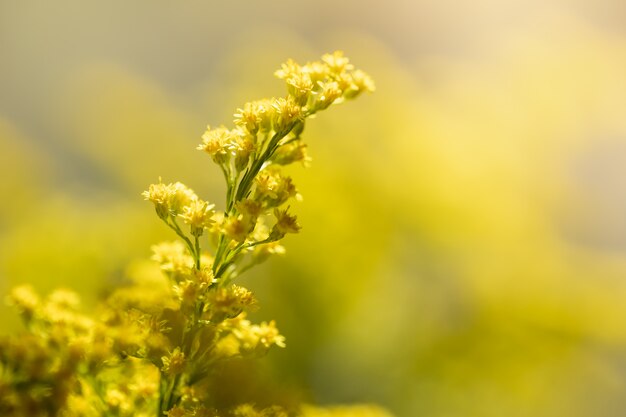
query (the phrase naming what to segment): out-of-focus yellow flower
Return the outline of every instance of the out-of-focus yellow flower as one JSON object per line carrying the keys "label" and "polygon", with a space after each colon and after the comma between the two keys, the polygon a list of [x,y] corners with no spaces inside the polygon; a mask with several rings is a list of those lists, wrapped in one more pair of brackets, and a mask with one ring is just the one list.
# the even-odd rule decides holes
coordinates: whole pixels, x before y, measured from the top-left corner
{"label": "out-of-focus yellow flower", "polygon": [[334,74],[340,74],[346,71],[350,71],[354,69],[354,66],[352,65],[347,57],[345,57],[343,51],[336,51],[331,54],[325,54],[322,56],[322,60],[328,67],[330,71]]}
{"label": "out-of-focus yellow flower", "polygon": [[392,415],[387,411],[375,405],[358,405],[354,406],[337,406],[325,408],[321,408],[312,406],[307,406],[303,407],[301,417],[391,417]]}
{"label": "out-of-focus yellow flower", "polygon": [[171,375],[179,375],[184,371],[186,364],[185,356],[183,352],[177,347],[167,356],[162,357],[163,366],[162,369],[166,374]]}

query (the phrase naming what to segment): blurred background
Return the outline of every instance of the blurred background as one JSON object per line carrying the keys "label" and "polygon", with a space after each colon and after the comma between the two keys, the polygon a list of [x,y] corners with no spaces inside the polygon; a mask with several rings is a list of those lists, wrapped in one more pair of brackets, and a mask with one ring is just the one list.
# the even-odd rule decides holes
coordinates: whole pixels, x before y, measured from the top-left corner
{"label": "blurred background", "polygon": [[[205,155],[194,150],[206,125],[230,124],[234,109],[249,100],[283,94],[283,84],[271,75],[288,56],[303,62],[339,48],[377,81],[378,92],[324,113],[308,124],[306,137],[313,160],[311,169],[295,168],[292,174],[305,200],[294,208],[304,228],[301,234],[286,238],[287,256],[273,259],[243,280],[262,302],[256,320],[275,318],[289,346],[271,353],[263,362],[273,380],[304,392],[307,399],[320,404],[376,402],[400,417],[622,416],[626,414],[626,3],[621,0],[569,1],[509,0],[271,1],[106,1],[0,1],[0,299],[12,285],[29,281],[44,293],[56,287],[70,287],[82,293],[87,310],[111,285],[121,281],[136,261],[148,257],[150,244],[172,237],[139,194],[158,178],[187,183],[201,196],[220,205],[224,190],[220,173]],[[14,312],[0,307],[1,334],[20,329]]]}

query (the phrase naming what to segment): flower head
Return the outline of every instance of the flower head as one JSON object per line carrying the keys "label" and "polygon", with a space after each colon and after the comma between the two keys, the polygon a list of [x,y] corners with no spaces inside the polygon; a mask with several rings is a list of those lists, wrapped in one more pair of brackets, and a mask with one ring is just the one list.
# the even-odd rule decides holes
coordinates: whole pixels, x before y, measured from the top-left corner
{"label": "flower head", "polygon": [[288,206],[285,210],[275,209],[274,214],[276,218],[276,222],[270,233],[270,237],[272,240],[276,240],[280,239],[289,233],[297,233],[301,230],[301,226],[297,222],[297,217],[293,216],[288,213],[289,208]]}
{"label": "flower head", "polygon": [[181,374],[184,370],[186,363],[185,355],[178,346],[168,355],[161,358],[163,364],[162,369],[165,374],[170,375],[176,375]]}
{"label": "flower head", "polygon": [[198,150],[202,150],[210,155],[214,162],[221,165],[229,161],[232,152],[234,148],[234,144],[236,140],[236,133],[223,126],[213,129],[212,130],[209,125],[202,137],[202,143],[197,148]]}
{"label": "flower head", "polygon": [[298,104],[293,96],[287,96],[287,98],[282,98],[274,99],[273,106],[274,110],[275,110],[273,122],[273,127],[276,132],[279,132],[285,135],[293,128],[295,123],[302,120],[304,116],[302,109]]}
{"label": "flower head", "polygon": [[342,97],[342,90],[336,81],[323,82],[318,82],[319,88],[316,94],[315,102],[313,106],[313,111],[323,110],[327,108],[336,101]]}
{"label": "flower head", "polygon": [[322,56],[322,61],[327,65],[331,72],[335,74],[339,74],[345,71],[350,71],[355,67],[349,63],[349,58],[345,57],[343,51],[336,51],[331,54],[326,54]]}
{"label": "flower head", "polygon": [[191,201],[184,209],[180,216],[184,221],[184,222],[190,226],[191,234],[198,237],[202,235],[205,229],[210,227],[214,221],[213,216],[215,213],[213,204],[209,204],[208,202],[197,199],[198,200]]}
{"label": "flower head", "polygon": [[148,190],[142,193],[145,199],[154,203],[157,213],[161,219],[166,219],[170,215],[175,216],[179,215],[185,207],[198,198],[193,191],[180,182],[165,184],[160,182],[157,184],[151,184]]}

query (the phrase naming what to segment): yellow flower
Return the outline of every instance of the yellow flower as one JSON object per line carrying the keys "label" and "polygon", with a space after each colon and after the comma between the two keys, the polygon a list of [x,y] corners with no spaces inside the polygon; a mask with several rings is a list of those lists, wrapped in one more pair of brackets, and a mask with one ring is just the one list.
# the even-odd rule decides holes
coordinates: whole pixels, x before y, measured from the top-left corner
{"label": "yellow flower", "polygon": [[162,219],[166,219],[169,215],[169,210],[167,204],[169,194],[167,185],[163,184],[160,182],[157,184],[151,184],[148,190],[143,192],[142,195],[145,199],[150,201],[154,203],[158,216]]}
{"label": "yellow flower", "polygon": [[179,347],[175,347],[174,351],[170,352],[169,356],[163,356],[161,359],[163,364],[162,368],[163,372],[169,375],[176,375],[180,374],[184,371],[186,363],[185,355],[184,354]]}
{"label": "yellow flower", "polygon": [[208,310],[210,314],[210,320],[213,322],[219,322],[227,318],[233,318],[240,314],[245,309],[250,309],[255,307],[257,301],[250,291],[243,287],[235,285],[231,285],[224,288],[219,288],[214,291],[209,292],[207,295]]}
{"label": "yellow flower", "polygon": [[267,243],[258,245],[254,247],[252,255],[256,263],[260,263],[263,262],[272,255],[284,255],[286,251],[284,247],[277,241]]}
{"label": "yellow flower", "polygon": [[344,96],[349,99],[354,98],[363,92],[374,92],[376,88],[374,82],[370,76],[361,70],[357,70],[351,73],[352,82],[352,86],[344,92]]}
{"label": "yellow flower", "polygon": [[189,279],[183,281],[176,285],[174,285],[172,289],[174,294],[176,295],[181,302],[181,309],[186,310],[193,307],[195,303],[198,298],[200,290],[198,283]]}
{"label": "yellow flower", "polygon": [[[207,288],[212,284],[216,282],[216,280],[210,267],[205,267],[201,269],[193,271],[193,276],[194,280],[198,283],[199,287],[203,290]],[[211,259],[206,259],[205,265],[210,264]]]}
{"label": "yellow flower", "polygon": [[255,137],[249,134],[244,133],[243,131],[239,131],[235,139],[233,146],[233,150],[235,157],[235,168],[240,172],[244,170],[248,163],[250,158],[251,153],[255,151],[256,147],[255,142]]}
{"label": "yellow flower", "polygon": [[256,334],[258,337],[259,344],[266,348],[270,348],[271,346],[275,345],[282,348],[286,347],[285,341],[285,337],[281,335],[276,327],[274,319],[268,323],[264,322],[257,326],[253,326]]}
{"label": "yellow flower", "polygon": [[238,126],[247,130],[250,134],[255,135],[259,131],[264,132],[270,130],[273,117],[275,110],[272,105],[272,100],[266,99],[245,103],[243,107],[238,109],[234,115],[234,123]]}
{"label": "yellow flower", "polygon": [[48,297],[48,302],[57,306],[61,308],[68,309],[74,309],[79,306],[80,302],[80,298],[75,292],[65,289],[55,289]]}
{"label": "yellow flower", "polygon": [[255,186],[254,199],[268,208],[280,206],[290,198],[297,196],[297,190],[291,178],[287,176],[283,176],[278,168],[269,168],[262,171],[257,177],[255,181]]}
{"label": "yellow flower", "polygon": [[305,72],[300,72],[300,73],[292,75],[286,79],[288,89],[288,93],[294,98],[296,103],[300,106],[304,106],[306,105],[311,92],[313,90],[314,84],[309,74]]}
{"label": "yellow flower", "polygon": [[166,221],[169,215],[176,216],[181,213],[182,209],[193,201],[197,200],[197,197],[193,191],[180,182],[165,184],[160,182],[157,184],[151,184],[148,190],[142,193],[145,199],[154,203],[158,216]]}
{"label": "yellow flower", "polygon": [[275,76],[280,79],[287,79],[293,75],[298,74],[302,72],[302,67],[293,60],[289,58],[285,63],[281,64],[281,68],[274,73]]}
{"label": "yellow flower", "polygon": [[293,128],[296,122],[303,120],[303,114],[302,109],[296,102],[294,97],[289,96],[286,98],[282,98],[274,99],[273,106],[275,112],[273,122],[272,124],[275,131],[280,134],[285,135]]}
{"label": "yellow flower", "polygon": [[214,162],[221,165],[229,161],[231,153],[233,150],[235,140],[235,136],[232,131],[222,126],[212,130],[209,125],[202,137],[202,143],[197,148],[198,150],[202,150],[206,152],[210,155]]}
{"label": "yellow flower", "polygon": [[32,286],[28,285],[24,285],[13,288],[9,297],[9,301],[19,309],[22,314],[29,318],[33,315],[40,304],[39,296],[36,294]]}
{"label": "yellow flower", "polygon": [[179,241],[172,242],[163,242],[157,245],[153,245],[151,248],[153,255],[151,259],[157,262],[161,265],[161,269],[169,274],[174,281],[178,281],[178,278],[189,273],[194,264],[194,260],[188,253],[183,243]]}
{"label": "yellow flower", "polygon": [[281,165],[286,165],[300,161],[305,165],[306,167],[311,160],[306,151],[307,145],[298,140],[297,140],[278,147],[272,158],[273,163]]}
{"label": "yellow flower", "polygon": [[274,214],[277,220],[270,234],[270,238],[273,240],[277,240],[282,238],[288,233],[298,233],[301,229],[300,225],[297,222],[297,218],[287,213],[289,206],[285,210],[275,209]]}
{"label": "yellow flower", "polygon": [[108,407],[119,412],[123,413],[127,413],[131,409],[132,405],[127,395],[120,390],[115,388],[109,390],[106,392],[104,400]]}
{"label": "yellow flower", "polygon": [[248,320],[245,319],[245,312],[236,318],[225,321],[223,324],[227,329],[230,328],[231,333],[239,344],[239,353],[245,355],[261,356],[267,353],[272,346],[285,347],[285,337],[281,335],[276,327],[275,321],[263,322],[259,325],[253,324]]}
{"label": "yellow flower", "polygon": [[232,216],[225,219],[222,225],[222,232],[228,237],[232,240],[238,242],[244,242],[253,228],[250,227],[251,219],[244,219],[244,217],[240,215],[241,216]]}
{"label": "yellow flower", "polygon": [[236,203],[237,210],[245,217],[253,218],[256,219],[262,213],[263,209],[261,204],[257,201],[249,199],[245,199]]}
{"label": "yellow flower", "polygon": [[329,71],[327,66],[319,61],[314,61],[316,62],[311,62],[306,64],[303,68],[303,72],[306,72],[309,76],[314,85],[317,85],[317,82],[321,81],[327,78]]}
{"label": "yellow flower", "polygon": [[343,92],[338,83],[334,81],[327,82],[323,82],[319,81],[318,84],[320,88],[316,93],[316,97],[314,103],[312,107],[312,111],[324,110],[325,109],[342,97]]}
{"label": "yellow flower", "polygon": [[188,415],[183,407],[176,406],[172,408],[167,412],[167,417],[184,417]]}
{"label": "yellow flower", "polygon": [[322,56],[322,61],[327,65],[332,73],[339,74],[345,71],[349,71],[353,69],[353,65],[349,63],[349,58],[345,57],[342,51],[336,51],[331,54],[326,54]]}
{"label": "yellow flower", "polygon": [[198,199],[190,202],[187,206],[184,207],[183,212],[180,216],[184,221],[184,222],[190,226],[191,234],[198,237],[202,235],[205,228],[209,228],[214,221],[213,216],[215,213],[213,209],[214,205]]}

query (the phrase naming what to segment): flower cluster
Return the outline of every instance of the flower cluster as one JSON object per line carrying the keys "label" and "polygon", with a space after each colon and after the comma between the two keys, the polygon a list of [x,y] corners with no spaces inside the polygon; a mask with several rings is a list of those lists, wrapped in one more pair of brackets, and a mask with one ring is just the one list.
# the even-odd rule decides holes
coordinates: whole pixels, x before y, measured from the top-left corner
{"label": "flower cluster", "polygon": [[18,338],[0,339],[0,415],[27,416],[98,417],[106,412],[121,416],[152,416],[152,406],[158,395],[158,384],[154,368],[149,364],[134,360],[124,360],[119,347],[138,342],[140,333],[129,327],[125,332],[116,331],[102,320],[95,320],[78,312],[78,296],[71,291],[57,290],[43,300],[28,286],[20,286],[11,291],[10,301],[20,312],[30,332]]}
{"label": "flower cluster", "polygon": [[[271,254],[284,251],[278,242],[287,235],[299,232],[300,226],[296,217],[290,213],[288,202],[300,197],[292,179],[282,171],[282,167],[297,162],[306,163],[310,160],[301,137],[307,119],[332,105],[374,89],[373,82],[366,74],[355,69],[340,51],[322,57],[322,61],[299,65],[290,60],[276,72],[276,76],[286,82],[288,94],[284,97],[265,99],[246,103],[234,113],[234,127],[208,127],[197,149],[206,152],[223,173],[227,189],[224,209],[217,211],[181,183],[151,185],[143,196],[154,204],[157,214],[182,240],[183,244],[166,244],[155,247],[155,256],[170,279],[172,299],[177,307],[168,311],[167,323],[175,323],[182,343],[169,343],[164,347],[168,353],[160,358],[161,379],[166,382],[162,387],[160,409],[173,415],[194,415],[198,408],[185,409],[180,391],[192,387],[206,378],[217,362],[233,358],[264,355],[272,346],[284,347],[284,337],[280,335],[273,321],[256,325],[245,319],[245,312],[257,305],[251,291],[233,284],[232,280]],[[210,253],[205,250],[201,238],[206,231],[215,250]],[[187,232],[179,224],[180,220],[190,226]]]}
{"label": "flower cluster", "polygon": [[208,154],[223,173],[227,191],[223,209],[219,210],[180,182],[151,184],[142,196],[154,204],[157,215],[181,240],[154,245],[152,258],[159,265],[162,275],[156,278],[135,277],[131,284],[113,291],[94,319],[76,313],[77,298],[70,292],[58,291],[43,301],[28,287],[17,288],[11,297],[29,328],[30,336],[17,341],[10,339],[0,342],[0,415],[33,416],[126,416],[213,417],[222,416],[245,417],[285,417],[292,414],[277,406],[258,408],[248,403],[222,410],[207,386],[217,369],[229,360],[260,358],[274,347],[285,347],[285,339],[279,332],[274,321],[253,324],[245,314],[257,307],[256,299],[250,290],[233,283],[234,279],[272,254],[284,253],[280,240],[301,230],[296,216],[291,213],[289,202],[300,197],[292,179],[284,173],[283,166],[298,162],[308,164],[307,148],[301,138],[306,120],[332,105],[374,90],[373,81],[364,73],[356,69],[340,51],[322,57],[321,61],[300,65],[288,60],[275,74],[287,84],[287,96],[248,102],[236,111],[233,128],[221,127],[206,129],[198,149]]}

